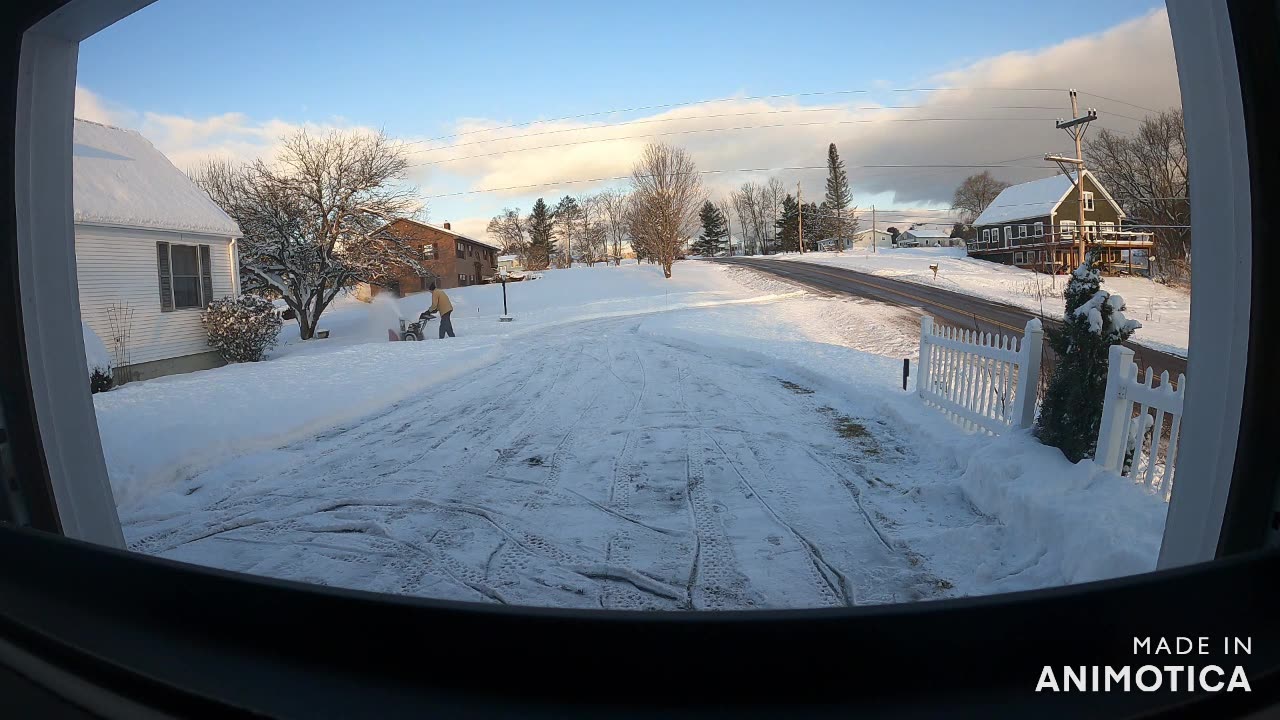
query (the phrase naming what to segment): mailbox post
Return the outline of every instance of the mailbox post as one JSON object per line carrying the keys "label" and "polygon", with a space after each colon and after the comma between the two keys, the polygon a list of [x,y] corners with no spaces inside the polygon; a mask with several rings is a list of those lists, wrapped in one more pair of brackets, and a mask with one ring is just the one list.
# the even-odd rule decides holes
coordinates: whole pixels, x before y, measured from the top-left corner
{"label": "mailbox post", "polygon": [[499,271],[499,278],[502,285],[504,310],[503,315],[499,317],[499,322],[510,322],[514,319],[508,314],[506,283],[507,285],[508,275],[506,268],[501,268]]}

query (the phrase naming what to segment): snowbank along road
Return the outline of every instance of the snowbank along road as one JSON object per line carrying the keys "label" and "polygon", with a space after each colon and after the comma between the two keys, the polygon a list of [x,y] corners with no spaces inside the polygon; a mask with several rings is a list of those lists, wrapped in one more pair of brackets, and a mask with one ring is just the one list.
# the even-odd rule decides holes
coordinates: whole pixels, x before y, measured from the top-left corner
{"label": "snowbank along road", "polygon": [[[928,560],[891,534],[892,521],[874,507],[875,493],[902,497],[892,478],[960,473],[916,454],[909,439],[877,418],[842,416],[803,384],[758,366],[717,360],[640,333],[642,318],[589,321],[527,337],[517,355],[309,440],[240,457],[185,479],[175,491],[182,501],[161,511],[142,508],[122,517],[131,549],[182,560],[270,576],[370,590],[463,600],[542,606],[686,610],[837,606],[914,600],[951,595],[952,581],[931,572]],[[968,512],[959,524],[991,522]]]}
{"label": "snowbank along road", "polygon": [[[714,261],[765,271],[822,290],[851,294],[897,305],[917,307],[949,325],[986,332],[1021,337],[1026,322],[1036,315],[1020,308],[973,296],[912,283],[907,283],[839,267],[753,258],[726,258]],[[1125,344],[1134,349],[1139,367],[1152,366],[1156,373],[1167,370],[1173,378],[1187,371],[1186,358],[1131,342]],[[1055,319],[1042,318],[1045,322],[1059,324]]]}

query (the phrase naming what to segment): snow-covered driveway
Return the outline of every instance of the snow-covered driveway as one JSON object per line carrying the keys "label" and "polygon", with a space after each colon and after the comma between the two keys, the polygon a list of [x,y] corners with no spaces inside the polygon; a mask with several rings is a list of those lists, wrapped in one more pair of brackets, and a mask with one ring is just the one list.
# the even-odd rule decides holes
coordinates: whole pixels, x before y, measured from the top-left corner
{"label": "snow-covered driveway", "polygon": [[138,507],[122,516],[130,548],[181,560],[281,578],[431,597],[530,605],[638,609],[698,609],[835,606],[937,597],[952,585],[930,574],[921,558],[884,534],[885,517],[863,503],[867,489],[883,483],[869,468],[892,462],[896,476],[937,475],[887,423],[837,413],[798,380],[671,345],[639,332],[642,318],[581,322],[526,336],[511,356],[317,438],[232,459],[180,482],[165,505]]}

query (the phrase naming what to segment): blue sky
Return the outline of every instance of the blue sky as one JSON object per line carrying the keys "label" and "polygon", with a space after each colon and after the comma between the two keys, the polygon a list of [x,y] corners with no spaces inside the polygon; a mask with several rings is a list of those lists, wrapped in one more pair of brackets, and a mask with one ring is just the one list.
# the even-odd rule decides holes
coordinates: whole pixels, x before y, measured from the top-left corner
{"label": "blue sky", "polygon": [[[493,124],[530,121],[608,109],[683,102],[734,95],[750,96],[873,87],[915,87],[1010,51],[1032,52],[1102,32],[1163,6],[1155,0],[1077,0],[1066,23],[1062,6],[1038,2],[809,2],[802,6],[757,2],[436,3],[395,1],[353,3],[330,0],[207,3],[190,0],[161,0],[84,42],[81,49],[78,84],[120,115],[148,113],[201,120],[230,113],[242,114],[238,122],[263,127],[265,123],[335,123],[384,129],[394,137],[422,139],[456,131],[458,122],[472,117]],[[421,185],[440,191],[473,188],[480,180],[462,171],[419,178]],[[432,203],[455,215],[489,212],[488,206],[528,201],[523,197]],[[830,103],[832,98],[794,99],[799,104]],[[171,140],[152,138],[164,151],[174,153]],[[652,112],[636,112],[609,119],[646,117]],[[1025,94],[1003,100],[1044,101]],[[750,146],[753,138],[726,138]]]}

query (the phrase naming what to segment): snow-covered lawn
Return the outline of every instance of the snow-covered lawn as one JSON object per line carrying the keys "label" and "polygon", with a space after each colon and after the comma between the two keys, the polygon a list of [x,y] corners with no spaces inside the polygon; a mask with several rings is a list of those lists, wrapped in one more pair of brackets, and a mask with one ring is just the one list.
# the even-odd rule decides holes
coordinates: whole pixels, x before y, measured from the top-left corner
{"label": "snow-covered lawn", "polygon": [[501,287],[481,286],[453,291],[458,339],[386,343],[386,330],[400,311],[414,318],[426,300],[339,305],[321,324],[333,332],[329,340],[288,344],[270,361],[133,384],[94,397],[126,538],[134,550],[250,573],[370,590],[527,605],[677,609],[811,607],[914,600],[1040,587],[1153,569],[1166,507],[1157,497],[1086,462],[1075,466],[1020,432],[999,440],[965,434],[900,388],[901,358],[915,355],[917,321],[906,311],[870,302],[818,297],[745,269],[686,261],[667,282],[654,267],[574,269],[507,288],[516,322],[500,325]]}
{"label": "snow-covered lawn", "polygon": [[[897,280],[933,286],[1009,304],[1051,317],[1061,318],[1063,310],[1062,294],[1067,279],[968,257],[963,248],[902,248],[876,251],[857,250],[838,254],[830,252],[778,254],[777,259],[838,266]],[[1126,316],[1141,322],[1143,326],[1134,337],[1134,341],[1152,348],[1186,356],[1189,333],[1190,293],[1184,289],[1167,286],[1140,277],[1106,277],[1103,288],[1123,296],[1127,305]],[[936,280],[930,267],[931,263],[939,266]]]}

